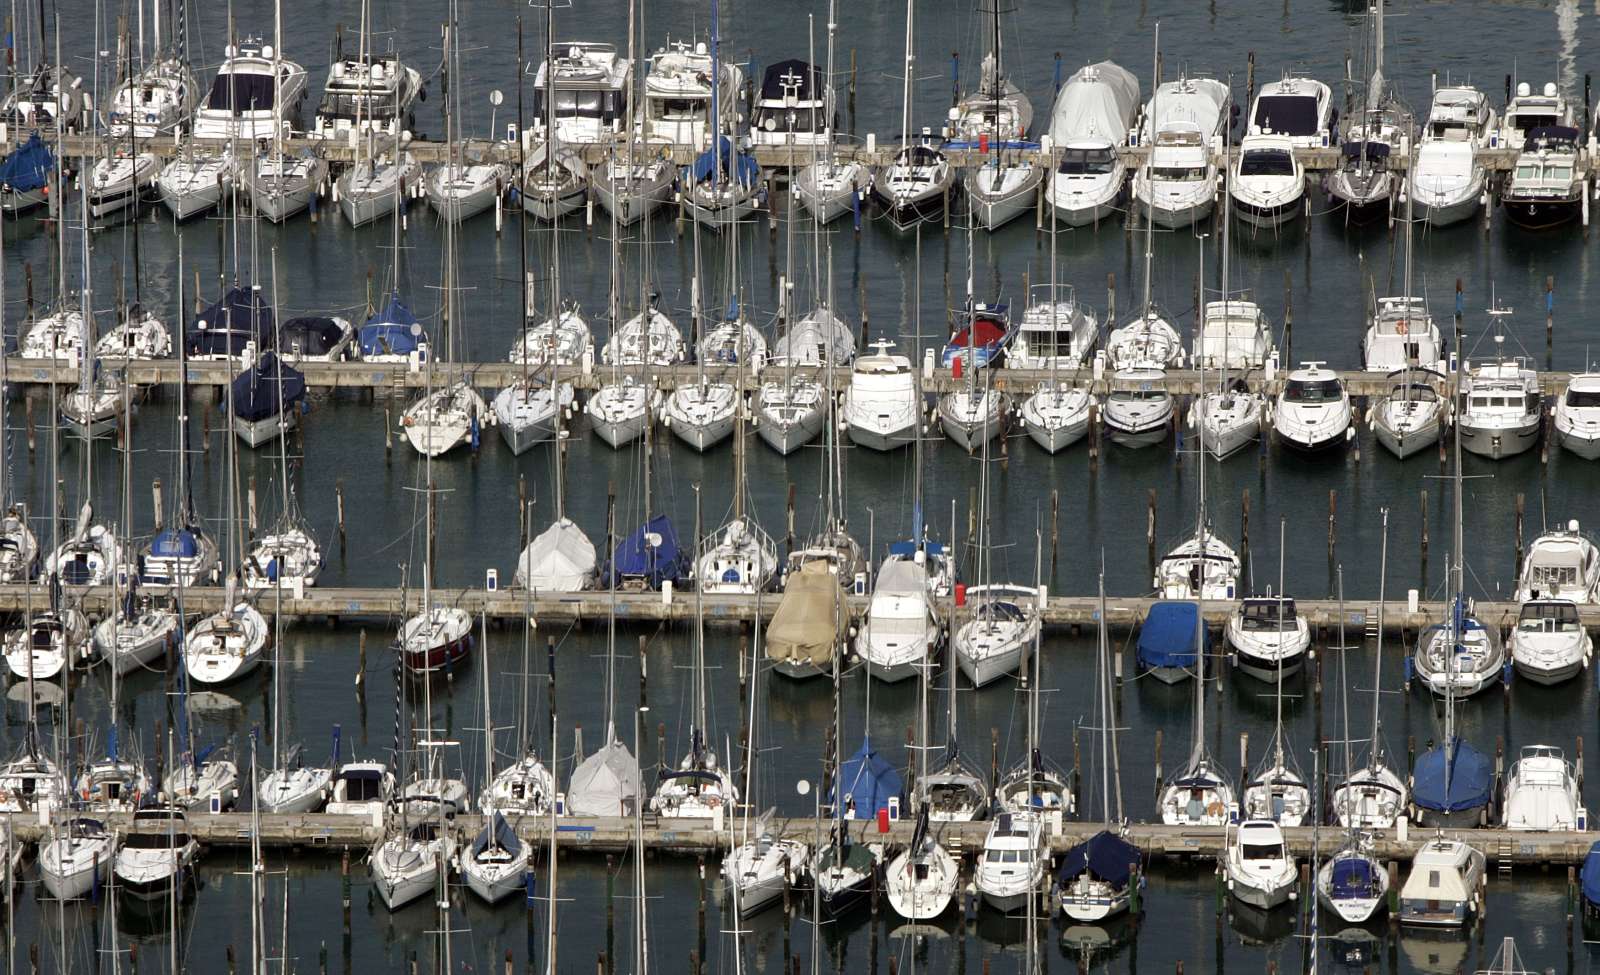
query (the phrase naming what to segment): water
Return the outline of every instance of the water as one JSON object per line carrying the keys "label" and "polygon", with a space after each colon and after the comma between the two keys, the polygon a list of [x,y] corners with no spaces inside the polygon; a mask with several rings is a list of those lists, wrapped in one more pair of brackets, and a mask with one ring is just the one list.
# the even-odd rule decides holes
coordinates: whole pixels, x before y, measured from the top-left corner
{"label": "water", "polygon": [[[1452,514],[1436,457],[1395,462],[1363,431],[1360,454],[1308,460],[1269,448],[1206,467],[1208,507],[1219,532],[1238,541],[1243,492],[1250,491],[1251,587],[1278,583],[1278,524],[1286,529],[1285,592],[1309,598],[1329,595],[1328,491],[1336,491],[1337,563],[1351,597],[1375,597],[1381,508],[1390,509],[1390,594],[1441,592]],[[1092,593],[1102,552],[1112,595],[1149,590],[1144,538],[1147,492],[1154,490],[1160,550],[1192,530],[1200,469],[1192,451],[1108,449],[1095,470],[1081,447],[1052,459],[1017,438],[991,491],[997,579],[1031,580],[1038,532],[1052,592]],[[357,318],[394,280],[428,327],[437,331],[443,235],[426,210],[414,208],[397,258],[388,224],[353,231],[334,213],[280,227],[209,220],[175,230],[160,211],[140,223],[141,273],[121,286],[176,319],[180,241],[190,302],[197,270],[208,302],[226,277],[272,282],[281,316],[312,312]],[[1258,84],[1290,67],[1332,83],[1362,35],[1349,5],[1292,3],[1249,11],[1202,5],[1028,2],[1007,25],[1008,63],[1046,119],[1058,48],[1063,74],[1109,56],[1150,82],[1154,24],[1160,20],[1165,72],[1229,74],[1242,98],[1247,53],[1255,52]],[[330,553],[324,585],[396,586],[420,557],[420,464],[403,442],[387,454],[383,427],[403,405],[343,393],[320,398],[291,447],[294,495]],[[1517,311],[1513,333],[1542,366],[1575,370],[1591,359],[1591,258],[1578,228],[1530,236],[1496,219],[1487,235],[1478,223],[1417,237],[1417,273],[1443,323],[1459,277],[1470,349],[1492,292]],[[1575,3],[1520,4],[1402,4],[1390,9],[1388,72],[1420,112],[1431,75],[1470,76],[1497,100],[1512,65],[1537,86],[1553,74],[1581,101],[1581,45],[1594,43],[1595,19]],[[1250,288],[1278,326],[1292,300],[1294,357],[1354,366],[1368,289],[1398,291],[1395,243],[1382,229],[1355,236],[1318,217],[1273,239],[1236,233],[1233,286]],[[1094,970],[1260,970],[1301,966],[1308,925],[1290,909],[1263,920],[1230,909],[1220,922],[1209,864],[1158,866],[1146,901],[1151,930],[1110,932],[1119,945],[1091,955]],[[940,342],[966,287],[966,234],[929,229],[918,246],[869,226],[857,237],[843,221],[829,237],[837,304],[910,350]],[[399,970],[413,953],[432,971],[438,916],[421,904],[392,915],[370,900],[358,856],[349,930],[339,918],[338,860],[317,854],[272,854],[271,941],[288,883],[292,965],[310,971],[325,944],[331,971]],[[357,628],[300,625],[284,634],[283,739],[319,759],[337,721],[350,753],[385,755],[395,724],[387,626],[371,626],[365,698],[354,692]],[[548,449],[512,458],[491,433],[479,454],[437,462],[441,586],[481,585],[485,568],[514,565],[519,474],[535,500],[535,531],[551,518],[554,485]],[[1515,497],[1525,495],[1528,526],[1595,517],[1592,466],[1556,450],[1495,464],[1468,457],[1464,513],[1469,592],[1491,598],[1512,588]],[[1374,933],[1374,970],[1471,971],[1513,932],[1530,967],[1590,968],[1590,954],[1566,952],[1562,873],[1528,869],[1491,886],[1482,943]],[[948,970],[1020,970],[1025,927],[990,917],[898,939],[886,912],[824,927],[822,970]],[[834,711],[827,685],[766,678],[760,688],[759,807],[809,813],[794,783],[820,775],[819,743]],[[496,235],[487,216],[460,233],[465,358],[502,359],[521,321],[517,224]],[[543,10],[500,1],[463,6],[465,130],[481,136],[515,119],[515,23],[524,16],[527,50],[536,49]],[[859,89],[846,127],[890,141],[899,133],[903,8],[887,3],[842,5],[838,43],[841,83],[854,50]],[[675,760],[686,744],[690,632],[622,627],[617,656],[621,722],[638,700],[638,637],[647,637],[649,713],[640,749],[643,764]],[[1545,741],[1572,748],[1598,705],[1587,678],[1554,690],[1522,684],[1462,706],[1461,731],[1483,750]],[[1189,748],[1189,690],[1138,680],[1121,690],[1124,796],[1132,819],[1153,815],[1152,755],[1158,733],[1169,769]],[[248,882],[241,857],[213,850],[176,939],[191,968],[218,971],[227,944],[248,964]],[[846,462],[850,525],[877,549],[912,530],[912,457],[851,450]],[[624,529],[640,517],[640,456],[580,435],[569,453],[567,512],[599,541],[611,484]],[[1141,288],[1142,248],[1114,222],[1058,235],[1059,276],[1103,310],[1109,274],[1124,312]],[[487,911],[462,893],[450,915],[455,971],[543,960],[544,929],[520,904]],[[1045,640],[1043,731],[1046,754],[1070,768],[1074,727],[1092,723],[1091,639],[1060,633]],[[916,125],[935,125],[950,97],[950,50],[960,49],[968,83],[982,49],[982,24],[961,4],[919,10]],[[731,502],[730,447],[698,456],[664,433],[656,461],[655,504],[689,533],[699,482],[706,526],[720,525]],[[604,720],[604,625],[556,631],[562,762],[569,767],[576,725],[593,741]],[[725,53],[761,64],[806,53],[807,16],[815,13],[819,61],[826,7],[730,1],[721,5]],[[761,223],[740,235],[737,278],[729,280],[727,242],[701,238],[709,304],[734,294],[770,317],[789,249]],[[656,970],[679,970],[697,945],[694,862],[660,857],[649,865],[651,954]],[[561,865],[560,970],[585,971],[606,944],[604,861],[576,854]],[[798,534],[816,522],[820,451],[779,459],[752,437],[748,480],[757,518],[781,535],[789,484],[796,487]],[[841,743],[852,750],[865,732],[897,764],[916,711],[913,688],[874,686],[854,672],[843,681]],[[1002,766],[1022,757],[1023,700],[1013,683],[958,695],[955,710],[965,753],[987,768],[991,734]],[[1021,297],[1023,280],[1048,281],[1048,244],[1023,221],[975,240],[978,296]],[[160,477],[173,504],[176,395],[174,391],[141,407],[132,466],[134,532],[150,531],[150,481]],[[611,256],[608,227],[571,222],[561,231],[562,294],[580,302],[602,341]],[[1237,770],[1239,732],[1249,732],[1253,762],[1269,740],[1275,708],[1265,685],[1224,673],[1213,713],[1213,753]],[[443,132],[437,62],[442,5],[402,4],[377,13],[385,38],[431,78],[418,133]],[[58,473],[71,511],[85,494],[82,447],[64,445],[53,473],[45,402],[37,402],[37,452],[12,439],[15,490],[43,513]],[[964,537],[979,463],[946,443],[925,450],[925,512],[939,535]],[[246,751],[251,728],[270,734],[272,680],[263,673],[198,704],[201,737]],[[1384,661],[1383,733],[1394,755],[1438,737],[1440,721],[1423,695],[1400,695],[1401,653],[1391,640]],[[11,337],[25,318],[22,267],[31,265],[38,300],[52,294],[53,243],[31,222],[7,233],[5,323]],[[319,93],[336,22],[358,23],[356,5],[299,5],[285,11],[284,53],[307,64]],[[196,504],[220,535],[226,513],[224,412],[196,393],[190,415],[214,431],[192,465]],[[459,741],[464,776],[481,777],[479,671],[471,668],[435,700],[431,723]],[[651,275],[680,328],[687,328],[692,244],[660,220],[648,227]],[[1215,247],[1183,232],[1156,236],[1152,290],[1189,320],[1199,247]],[[708,630],[713,738],[737,739],[741,719],[734,630]],[[123,690],[123,732],[153,754],[172,717],[163,674],[136,674]],[[520,703],[519,629],[491,631],[498,747],[512,749]],[[106,910],[70,909],[63,915],[71,967],[109,966]],[[617,0],[557,10],[557,34],[622,42],[626,5]],[[40,942],[45,969],[65,970],[57,910],[24,895],[16,905],[19,943]],[[1319,721],[1309,679],[1289,681],[1285,713],[1293,753],[1308,772]],[[133,252],[126,227],[95,235],[96,304],[107,308]],[[706,4],[657,0],[645,12],[649,43],[706,30]],[[163,971],[173,936],[162,923],[120,916],[118,942]],[[783,962],[784,919],[772,911],[744,925],[746,958],[768,971]],[[715,861],[708,864],[707,966],[734,971],[732,924],[720,914]],[[256,479],[266,525],[280,511],[276,452],[242,451],[240,482]],[[1368,735],[1373,646],[1349,657],[1353,737]],[[65,55],[90,74],[92,6],[62,5]],[[74,694],[73,711],[103,748],[108,690],[96,675]],[[631,971],[631,864],[615,867],[618,970]],[[225,9],[190,10],[207,78],[225,42]],[[117,451],[96,447],[94,497],[102,512],[120,508]],[[1049,967],[1076,967],[1086,932],[1041,927]],[[1328,659],[1320,727],[1326,738],[1341,736],[1336,653]],[[271,32],[271,4],[234,2],[240,32]],[[817,247],[800,224],[793,262],[805,293]],[[0,748],[19,742],[27,708],[20,693],[7,707]],[[803,910],[790,926],[787,948],[809,967],[811,932]],[[630,294],[644,251],[638,232],[619,243]],[[550,231],[529,229],[529,266],[547,269]],[[1053,569],[1049,549],[1050,491],[1059,492],[1061,541]],[[1542,339],[1546,277],[1555,278],[1555,341]],[[336,544],[333,496],[343,485],[348,545]],[[1093,736],[1080,732],[1084,774],[1098,783]],[[1347,941],[1319,943],[1323,965],[1348,958]],[[1418,553],[1424,490],[1431,550],[1425,567]],[[77,288],[77,235],[68,233],[69,287]],[[491,89],[509,97],[492,113]]]}

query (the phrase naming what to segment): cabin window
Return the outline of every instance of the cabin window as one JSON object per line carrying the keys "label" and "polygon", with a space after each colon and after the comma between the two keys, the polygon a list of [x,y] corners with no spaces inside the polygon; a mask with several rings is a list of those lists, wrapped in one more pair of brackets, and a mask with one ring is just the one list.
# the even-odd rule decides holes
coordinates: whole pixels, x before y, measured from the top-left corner
{"label": "cabin window", "polygon": [[1242,849],[1243,859],[1247,861],[1282,859],[1282,844],[1274,844],[1244,843]]}
{"label": "cabin window", "polygon": [[230,111],[235,114],[250,111],[271,111],[274,103],[274,79],[268,75],[236,73],[231,72],[217,77],[209,94],[206,108],[217,111]]}
{"label": "cabin window", "polygon": [[1564,181],[1570,181],[1572,177],[1572,171],[1571,167],[1564,165],[1550,167],[1547,171],[1548,178],[1552,180]]}
{"label": "cabin window", "polygon": [[1151,176],[1152,180],[1179,181],[1196,181],[1206,177],[1206,167],[1152,167]]}
{"label": "cabin window", "polygon": [[1305,95],[1262,95],[1258,101],[1252,122],[1262,130],[1290,136],[1308,136],[1318,134],[1318,106],[1316,97]]}
{"label": "cabin window", "polygon": [[1428,886],[1431,888],[1437,888],[1441,886],[1440,879],[1440,872],[1436,870],[1429,870]]}
{"label": "cabin window", "polygon": [[1286,150],[1272,149],[1257,149],[1246,152],[1240,163],[1240,176],[1292,176],[1296,173],[1292,154]]}
{"label": "cabin window", "polygon": [[708,100],[699,98],[671,98],[667,99],[649,99],[650,118],[678,120],[695,120],[707,116]]}
{"label": "cabin window", "polygon": [[1062,175],[1095,175],[1112,173],[1115,169],[1117,158],[1115,150],[1108,147],[1089,149],[1075,149],[1069,148],[1064,151],[1058,170]]}
{"label": "cabin window", "polygon": [[1536,163],[1528,162],[1517,164],[1514,178],[1522,180],[1531,180],[1537,178],[1539,171],[1539,167]]}

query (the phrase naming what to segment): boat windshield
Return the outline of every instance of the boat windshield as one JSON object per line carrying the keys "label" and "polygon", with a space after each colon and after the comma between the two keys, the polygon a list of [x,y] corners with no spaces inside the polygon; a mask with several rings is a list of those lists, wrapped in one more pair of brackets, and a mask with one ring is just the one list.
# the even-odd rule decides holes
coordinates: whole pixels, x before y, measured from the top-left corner
{"label": "boat windshield", "polygon": [[1258,99],[1252,124],[1265,131],[1292,136],[1310,136],[1318,133],[1318,100],[1315,96],[1299,94],[1263,95]]}
{"label": "boat windshield", "polygon": [[189,838],[187,834],[182,832],[171,834],[164,832],[134,832],[126,835],[124,839],[124,847],[132,849],[144,849],[151,850],[176,849],[187,845]]}
{"label": "boat windshield", "polygon": [[1565,395],[1565,404],[1570,407],[1581,408],[1587,408],[1600,407],[1600,390],[1586,390],[1569,388]]}
{"label": "boat windshield", "polygon": [[1157,401],[1166,398],[1168,393],[1163,389],[1152,388],[1150,389],[1138,389],[1116,390],[1111,393],[1110,399],[1114,401],[1129,402]]}
{"label": "boat windshield", "polygon": [[1313,380],[1297,380],[1291,379],[1286,386],[1284,396],[1285,402],[1310,404],[1339,401],[1342,397],[1343,390],[1337,379]]}
{"label": "boat windshield", "polygon": [[1247,861],[1278,860],[1283,858],[1283,849],[1282,844],[1274,843],[1242,843],[1242,858]]}
{"label": "boat windshield", "polygon": [[[558,118],[589,118],[609,121],[619,115],[622,108],[623,94],[617,91],[590,89],[574,89],[557,87],[555,91],[555,113]],[[540,118],[547,112],[545,91],[541,88],[534,91],[534,114]],[[684,105],[703,104],[690,100],[683,100]]]}
{"label": "boat windshield", "polygon": [[1527,632],[1578,632],[1581,627],[1579,612],[1576,605],[1563,603],[1531,603],[1524,606],[1520,613],[1518,629]]}
{"label": "boat windshield", "polygon": [[1273,631],[1283,628],[1293,628],[1296,624],[1296,611],[1292,600],[1248,601],[1241,610],[1241,621],[1244,629],[1248,631]]}
{"label": "boat windshield", "polygon": [[1254,149],[1244,154],[1240,163],[1240,176],[1293,176],[1295,172],[1293,156],[1289,151],[1280,149]]}
{"label": "boat windshield", "polygon": [[1065,175],[1100,175],[1114,172],[1117,160],[1116,151],[1109,146],[1099,148],[1077,149],[1069,148],[1065,150],[1058,168],[1058,172]]}
{"label": "boat windshield", "polygon": [[270,111],[274,104],[274,81],[270,75],[236,73],[229,72],[217,75],[208,97],[207,109],[217,111],[228,111],[236,114],[249,111]]}
{"label": "boat windshield", "polygon": [[1206,178],[1206,167],[1151,167],[1151,179],[1155,180],[1178,181],[1196,181]]}
{"label": "boat windshield", "polygon": [[344,119],[354,121],[359,114],[360,119],[378,122],[386,122],[395,118],[396,108],[391,97],[372,97],[344,92],[325,92],[316,114],[325,119]]}

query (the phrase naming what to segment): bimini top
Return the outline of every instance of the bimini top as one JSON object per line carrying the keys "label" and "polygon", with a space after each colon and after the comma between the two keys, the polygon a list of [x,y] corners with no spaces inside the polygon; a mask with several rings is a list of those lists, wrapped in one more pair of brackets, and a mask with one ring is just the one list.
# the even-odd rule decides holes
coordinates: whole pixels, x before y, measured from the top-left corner
{"label": "bimini top", "polygon": [[1493,770],[1490,758],[1458,737],[1453,740],[1454,748],[1437,745],[1418,757],[1415,765],[1412,797],[1417,806],[1444,814],[1488,805],[1491,797]]}
{"label": "bimini top", "polygon": [[746,186],[754,184],[759,177],[759,167],[753,157],[735,151],[730,140],[725,136],[719,136],[719,146],[702,153],[690,167],[684,167],[691,183],[700,183],[712,179],[716,174],[719,160],[723,177],[731,182],[735,181]]}
{"label": "bimini top", "polygon": [[667,516],[659,515],[646,522],[619,543],[601,575],[609,585],[618,585],[625,579],[642,579],[650,589],[659,589],[665,580],[679,581],[689,573],[689,556],[680,548],[674,527]]}
{"label": "bimini top", "polygon": [[363,357],[386,355],[408,355],[417,350],[421,342],[426,340],[426,335],[416,318],[399,299],[398,293],[393,293],[381,311],[369,318],[359,331],[359,346]]}
{"label": "bimini top", "polygon": [[841,763],[837,780],[830,798],[835,806],[835,817],[860,819],[871,818],[880,810],[887,809],[891,798],[903,799],[903,782],[899,772],[873,749],[868,736],[853,757]]}
{"label": "bimini top", "polygon": [[242,420],[254,422],[270,418],[292,409],[306,397],[306,385],[303,374],[280,359],[276,353],[268,352],[261,356],[252,366],[235,377],[232,382],[232,396],[234,412]]}
{"label": "bimini top", "polygon": [[286,349],[292,349],[298,346],[299,354],[314,356],[326,355],[334,349],[344,337],[344,331],[332,318],[313,316],[294,317],[280,327],[281,345]]}
{"label": "bimini top", "polygon": [[14,191],[26,192],[40,189],[48,183],[49,174],[55,169],[54,159],[47,145],[34,133],[0,165],[0,183]]}
{"label": "bimini top", "polygon": [[187,351],[191,356],[234,356],[240,354],[248,343],[254,342],[257,351],[274,348],[273,337],[274,316],[259,287],[236,287],[229,289],[219,301],[205,309],[191,321],[186,337]]}
{"label": "bimini top", "polygon": [[1198,657],[1196,643],[1197,633],[1203,634],[1201,651],[1209,647],[1209,632],[1199,625],[1199,608],[1196,603],[1185,601],[1160,601],[1152,605],[1139,634],[1137,648],[1137,660],[1146,667],[1193,667]]}
{"label": "bimini top", "polygon": [[1125,889],[1131,877],[1131,867],[1143,859],[1139,849],[1110,831],[1101,831],[1085,842],[1073,847],[1066,853],[1058,874],[1058,881],[1063,886],[1084,873],[1109,884],[1118,891]]}
{"label": "bimini top", "polygon": [[797,102],[808,102],[820,100],[824,88],[821,71],[815,66],[801,59],[788,59],[773,64],[764,71],[759,100],[780,102],[792,93]]}

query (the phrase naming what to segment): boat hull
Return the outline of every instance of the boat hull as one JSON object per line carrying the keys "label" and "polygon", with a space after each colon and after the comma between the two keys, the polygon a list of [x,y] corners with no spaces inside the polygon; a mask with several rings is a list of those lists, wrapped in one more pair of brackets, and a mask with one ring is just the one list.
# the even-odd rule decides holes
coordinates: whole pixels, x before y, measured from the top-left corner
{"label": "boat hull", "polygon": [[1462,449],[1474,454],[1496,460],[1514,456],[1527,451],[1537,443],[1542,424],[1537,420],[1521,427],[1496,428],[1475,428],[1463,422],[1459,430]]}
{"label": "boat hull", "polygon": [[276,439],[285,431],[295,429],[299,424],[299,412],[293,409],[282,415],[282,424],[278,415],[252,421],[235,416],[233,422],[235,434],[251,448],[259,447]]}
{"label": "boat hull", "polygon": [[1588,460],[1594,460],[1600,457],[1600,436],[1589,436],[1568,431],[1561,431],[1558,426],[1557,433],[1557,441],[1563,448],[1581,458]]}
{"label": "boat hull", "polygon": [[1538,200],[1518,200],[1502,198],[1502,207],[1508,221],[1524,229],[1533,230],[1543,230],[1556,228],[1577,219],[1581,212],[1581,198],[1559,200],[1546,199]]}
{"label": "boat hull", "polygon": [[[1398,458],[1403,459],[1419,452],[1436,446],[1442,429],[1436,419],[1430,423],[1418,427],[1397,431],[1387,424],[1375,421],[1373,428],[1378,442]],[[1597,455],[1600,455],[1600,444],[1597,444]]]}

